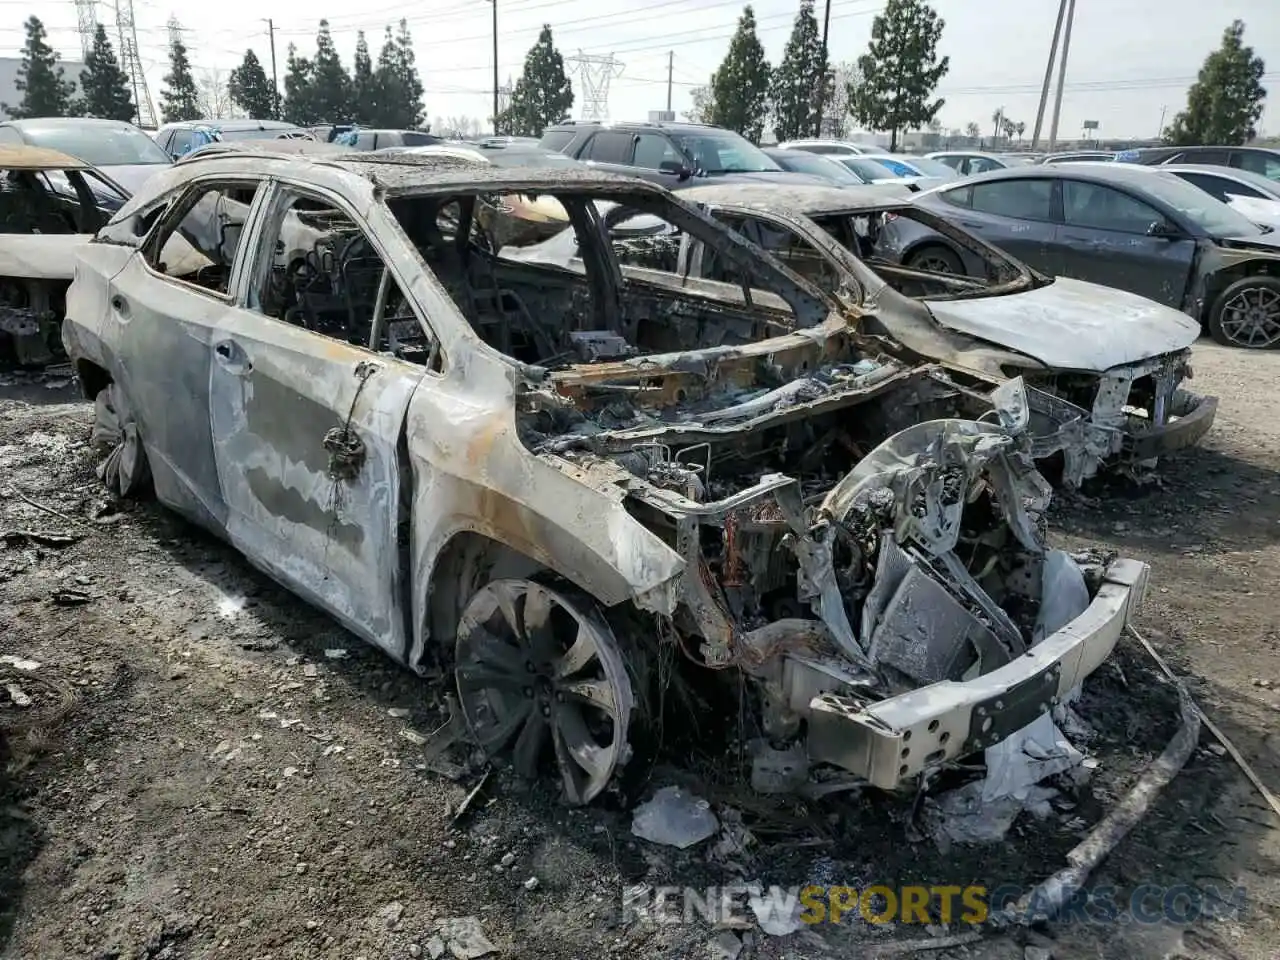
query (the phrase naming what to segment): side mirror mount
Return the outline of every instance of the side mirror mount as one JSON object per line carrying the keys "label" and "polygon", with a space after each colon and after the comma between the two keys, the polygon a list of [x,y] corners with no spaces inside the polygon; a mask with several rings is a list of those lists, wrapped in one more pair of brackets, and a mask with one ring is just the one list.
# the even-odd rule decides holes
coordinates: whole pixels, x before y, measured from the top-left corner
{"label": "side mirror mount", "polygon": [[1146,236],[1160,239],[1171,240],[1180,238],[1183,235],[1179,229],[1165,221],[1154,221],[1147,227]]}
{"label": "side mirror mount", "polygon": [[665,160],[660,162],[659,168],[659,172],[665,174],[675,176],[682,182],[690,178],[693,174],[693,170],[686,164],[680,161]]}

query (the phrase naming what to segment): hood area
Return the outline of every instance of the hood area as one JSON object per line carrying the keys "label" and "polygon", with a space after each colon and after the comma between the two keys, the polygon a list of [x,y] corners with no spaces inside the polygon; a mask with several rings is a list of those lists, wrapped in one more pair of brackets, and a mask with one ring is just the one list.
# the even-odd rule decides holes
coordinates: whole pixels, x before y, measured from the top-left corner
{"label": "hood area", "polygon": [[1179,311],[1132,293],[1068,278],[1058,278],[1043,286],[1026,292],[952,300],[926,300],[925,305],[940,325],[1028,355],[1051,368],[1097,373],[1190,347],[1200,334],[1200,324]]}

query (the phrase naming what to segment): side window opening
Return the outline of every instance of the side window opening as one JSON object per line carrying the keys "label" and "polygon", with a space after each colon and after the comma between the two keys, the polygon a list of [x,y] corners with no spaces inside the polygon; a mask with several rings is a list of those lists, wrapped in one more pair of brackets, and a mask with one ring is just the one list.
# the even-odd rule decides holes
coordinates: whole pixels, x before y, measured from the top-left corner
{"label": "side window opening", "polygon": [[1072,226],[1144,235],[1152,223],[1165,221],[1165,217],[1154,208],[1138,200],[1111,188],[1080,181],[1064,181],[1063,186],[1063,204],[1064,222]]}
{"label": "side window opening", "polygon": [[[198,185],[171,207],[165,221],[144,250],[144,259],[156,271],[224,296],[228,294],[230,276],[248,214],[259,184],[249,181]],[[133,228],[145,233],[148,227],[140,222]]]}
{"label": "side window opening", "polygon": [[739,218],[729,225],[742,235],[775,256],[785,265],[802,277],[812,282],[825,292],[836,292],[840,284],[840,278],[835,269],[809,242],[791,230],[754,217]]}
{"label": "side window opening", "polygon": [[391,354],[403,360],[438,369],[439,356],[433,338],[429,338],[387,265],[362,227],[345,212],[326,199],[299,191],[288,191],[267,226],[263,238],[265,269],[260,272],[259,287],[250,305],[267,316],[349,344]]}
{"label": "side window opening", "polygon": [[81,232],[80,206],[65,175],[61,175],[70,196],[60,195],[44,174],[28,170],[0,171],[0,233],[17,234],[72,234]]}

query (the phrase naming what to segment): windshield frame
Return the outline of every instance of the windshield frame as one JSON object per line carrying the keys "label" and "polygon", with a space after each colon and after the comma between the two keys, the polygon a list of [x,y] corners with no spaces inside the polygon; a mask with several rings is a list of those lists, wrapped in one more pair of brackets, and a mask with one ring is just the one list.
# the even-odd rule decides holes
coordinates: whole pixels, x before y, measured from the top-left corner
{"label": "windshield frame", "polygon": [[[698,166],[700,173],[709,176],[745,173],[778,172],[783,169],[762,150],[745,138],[731,131],[708,127],[706,130],[673,130],[669,132],[670,137],[685,155]],[[705,157],[705,152],[694,149],[694,144],[700,141],[708,145],[719,159],[721,166],[714,169],[698,165],[699,157]],[[749,162],[740,166],[724,167],[723,151],[734,151]]]}
{"label": "windshield frame", "polygon": [[[125,122],[117,124],[81,124],[58,122],[45,124],[24,124],[20,129],[23,138],[32,145],[56,150],[67,155],[76,157],[96,167],[130,166],[139,165],[172,165],[173,159],[144,131]],[[132,157],[105,158],[92,148],[109,146],[122,141],[139,144],[140,153]]]}

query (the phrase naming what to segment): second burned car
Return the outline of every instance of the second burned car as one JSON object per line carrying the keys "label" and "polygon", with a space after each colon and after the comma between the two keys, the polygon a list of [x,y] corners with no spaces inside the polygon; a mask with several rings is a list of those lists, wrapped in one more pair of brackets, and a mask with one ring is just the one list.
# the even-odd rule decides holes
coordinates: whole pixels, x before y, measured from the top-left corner
{"label": "second burned car", "polygon": [[[1182,313],[1133,294],[1077,280],[1046,277],[896,193],[878,187],[835,189],[802,185],[787,188],[728,183],[693,188],[681,194],[818,285],[857,306],[863,331],[885,334],[919,357],[944,364],[962,377],[968,372],[987,378],[1022,377],[1028,385],[1039,459],[1060,458],[1063,480],[1074,485],[1106,465],[1137,472],[1162,455],[1196,443],[1209,430],[1216,415],[1217,398],[1197,396],[1183,387],[1191,375],[1190,348],[1199,333],[1198,325]],[[893,248],[894,237],[911,228],[946,240],[945,245],[920,248],[906,265]],[[684,253],[690,276],[721,280],[719,260]],[[621,208],[607,215],[621,229],[641,223]]]}
{"label": "second burned car", "polygon": [[[1005,740],[1046,715],[1106,658],[1143,596],[1148,568],[1135,560],[1069,556],[1044,544],[1048,487],[1028,459],[1028,394],[1019,380],[980,390],[958,382],[943,366],[904,361],[859,329],[835,298],[658,187],[592,172],[480,168],[355,155],[325,158],[222,154],[177,164],[121,210],[82,255],[63,334],[87,394],[96,398],[103,478],[122,495],[147,494],[226,538],[257,565],[410,669],[451,671],[471,734],[490,753],[509,752],[520,773],[555,770],[568,802],[585,804],[607,787],[631,756],[631,732],[654,717],[659,658],[682,650],[710,685],[746,674],[761,727],[774,743],[888,789]],[[742,282],[702,280],[621,261],[598,211],[615,203],[665,221]],[[554,198],[581,239],[581,259],[567,267],[507,258],[482,226],[520,197]]]}

